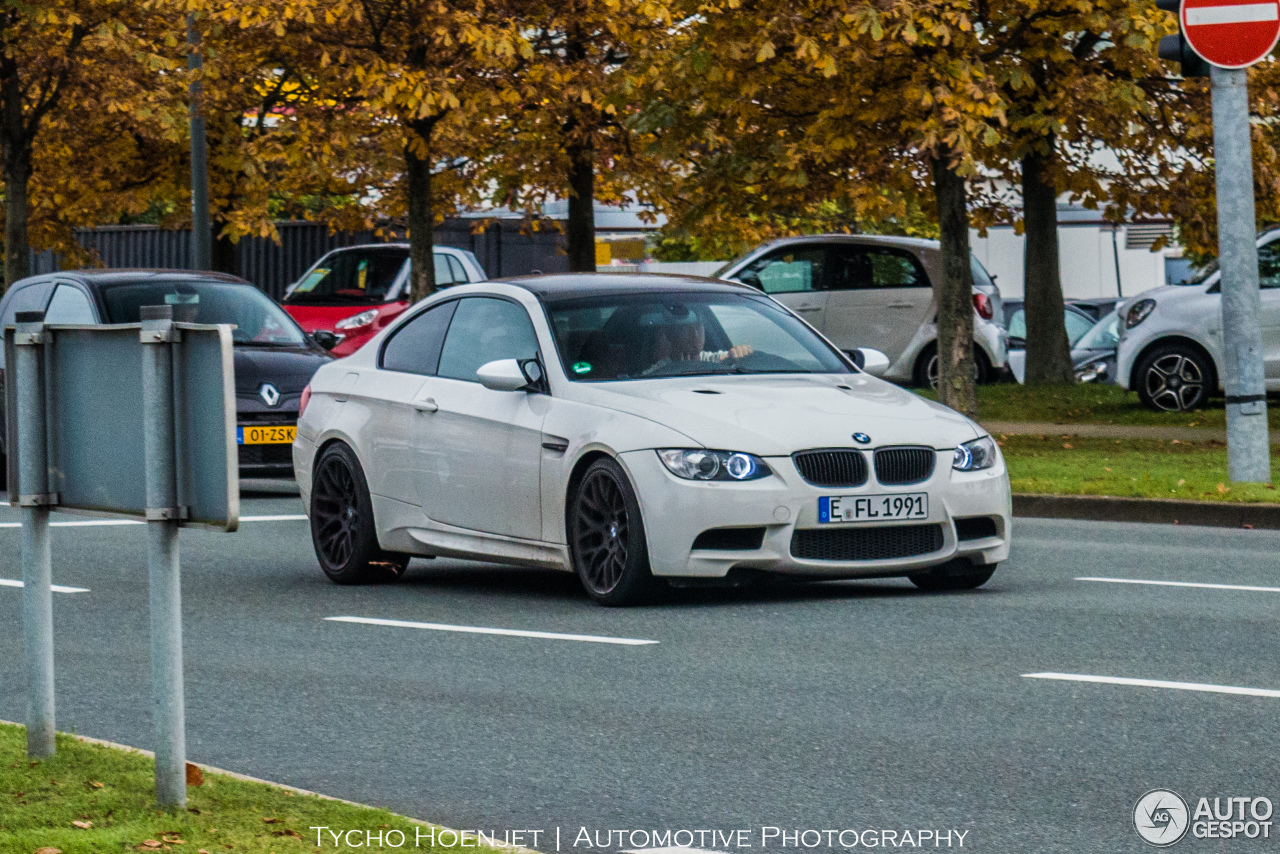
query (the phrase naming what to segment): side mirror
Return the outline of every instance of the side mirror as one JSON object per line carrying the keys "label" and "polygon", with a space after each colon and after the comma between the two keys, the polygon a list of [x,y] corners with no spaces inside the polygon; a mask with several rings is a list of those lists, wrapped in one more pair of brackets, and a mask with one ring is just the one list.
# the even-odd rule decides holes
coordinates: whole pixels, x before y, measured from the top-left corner
{"label": "side mirror", "polygon": [[857,367],[863,371],[873,376],[880,377],[887,371],[890,365],[890,361],[886,355],[880,351],[870,348],[859,348],[846,352],[852,359]]}
{"label": "side mirror", "polygon": [[335,347],[342,341],[342,337],[330,330],[316,330],[311,333],[311,337],[318,345],[327,350],[331,350]]}
{"label": "side mirror", "polygon": [[486,388],[498,391],[520,391],[531,384],[517,359],[504,359],[490,362],[483,365],[477,370],[477,379]]}

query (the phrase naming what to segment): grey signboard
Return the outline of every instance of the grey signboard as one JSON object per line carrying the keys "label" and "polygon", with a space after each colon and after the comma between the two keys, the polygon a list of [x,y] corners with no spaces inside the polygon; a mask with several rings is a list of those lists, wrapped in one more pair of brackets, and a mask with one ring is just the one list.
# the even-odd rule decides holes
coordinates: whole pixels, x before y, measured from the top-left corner
{"label": "grey signboard", "polygon": [[[146,519],[147,504],[142,377],[143,347],[140,324],[83,326],[46,326],[45,395],[51,501],[53,508]],[[230,326],[174,323],[177,340],[172,344],[175,456],[178,505],[181,525],[232,531],[238,527],[239,505],[232,339]],[[9,503],[17,506],[19,494],[17,487],[16,383],[6,382]],[[5,364],[15,365],[15,329],[5,328]]]}

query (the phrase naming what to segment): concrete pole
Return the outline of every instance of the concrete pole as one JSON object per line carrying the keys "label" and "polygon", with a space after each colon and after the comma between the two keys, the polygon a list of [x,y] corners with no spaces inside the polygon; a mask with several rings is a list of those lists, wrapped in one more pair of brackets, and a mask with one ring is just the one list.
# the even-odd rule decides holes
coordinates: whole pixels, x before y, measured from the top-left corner
{"label": "concrete pole", "polygon": [[14,382],[17,400],[18,462],[18,490],[22,516],[21,557],[23,576],[23,620],[25,660],[28,683],[27,734],[28,755],[33,758],[52,757],[56,752],[55,733],[54,643],[53,639],[47,448],[46,439],[43,312],[19,312],[16,317],[15,376],[9,381]]}
{"label": "concrete pole", "polygon": [[141,308],[143,352],[142,365],[151,631],[151,660],[154,720],[156,729],[155,764],[157,802],[162,808],[173,809],[186,806],[184,681],[181,629],[181,602],[176,481],[172,339],[172,306],[145,306]]}
{"label": "concrete pole", "polygon": [[1225,69],[1213,66],[1211,70],[1222,314],[1229,467],[1231,481],[1268,483],[1271,479],[1262,340],[1260,325],[1260,299],[1249,113],[1246,69]]}
{"label": "concrete pole", "polygon": [[[196,270],[207,270],[211,268],[212,241],[208,191],[207,142],[205,122],[202,110],[202,84],[196,79],[189,86],[189,123],[193,221],[192,232],[192,268]],[[195,23],[193,14],[188,14],[186,20],[189,51],[188,67],[191,72],[199,72],[202,67],[201,42]]]}

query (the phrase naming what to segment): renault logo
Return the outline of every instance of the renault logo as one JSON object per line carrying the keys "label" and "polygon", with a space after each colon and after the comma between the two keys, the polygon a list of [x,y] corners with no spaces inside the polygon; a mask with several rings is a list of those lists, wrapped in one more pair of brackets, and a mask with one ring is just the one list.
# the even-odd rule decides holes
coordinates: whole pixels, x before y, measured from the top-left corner
{"label": "renault logo", "polygon": [[857,432],[852,434],[852,438],[857,442],[865,445],[871,443],[871,438],[866,433]]}
{"label": "renault logo", "polygon": [[270,383],[264,383],[260,388],[259,395],[266,405],[270,407],[274,407],[280,402],[280,394],[276,387]]}

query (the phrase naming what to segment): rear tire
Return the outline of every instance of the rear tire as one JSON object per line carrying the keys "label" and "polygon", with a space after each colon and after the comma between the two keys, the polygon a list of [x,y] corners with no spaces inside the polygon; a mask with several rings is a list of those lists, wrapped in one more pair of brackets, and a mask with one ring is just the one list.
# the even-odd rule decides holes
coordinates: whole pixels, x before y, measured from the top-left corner
{"label": "rear tire", "polygon": [[374,516],[366,479],[355,453],[345,444],[337,443],[326,448],[317,461],[313,472],[310,512],[310,521],[313,543],[321,568],[334,583],[345,585],[395,581],[403,575],[409,560],[409,555],[384,551],[378,545]]}
{"label": "rear tire", "polygon": [[[937,390],[939,374],[939,361],[936,341],[926,346],[917,359],[913,372],[913,386]],[[989,360],[984,352],[975,345],[974,357],[975,367],[975,382],[980,385],[990,383],[993,372]]]}
{"label": "rear tire", "polygon": [[656,595],[659,586],[650,569],[644,525],[634,490],[621,466],[611,458],[602,458],[591,464],[583,475],[569,503],[568,529],[570,553],[573,567],[590,598],[598,604],[615,607],[637,604],[648,601]]}
{"label": "rear tire", "polygon": [[975,564],[965,558],[958,558],[938,566],[909,576],[910,581],[919,588],[926,591],[947,591],[976,589],[984,584],[990,579],[997,568],[997,564]]}

